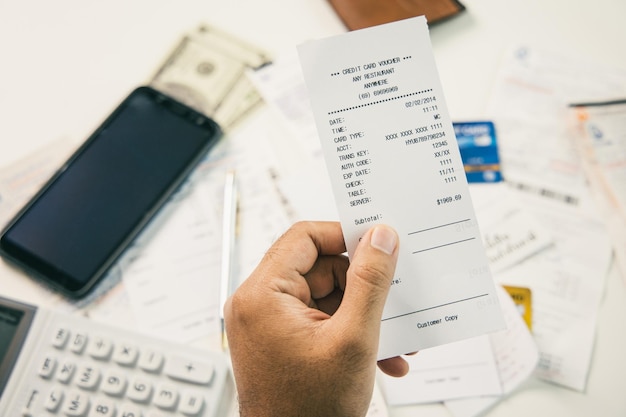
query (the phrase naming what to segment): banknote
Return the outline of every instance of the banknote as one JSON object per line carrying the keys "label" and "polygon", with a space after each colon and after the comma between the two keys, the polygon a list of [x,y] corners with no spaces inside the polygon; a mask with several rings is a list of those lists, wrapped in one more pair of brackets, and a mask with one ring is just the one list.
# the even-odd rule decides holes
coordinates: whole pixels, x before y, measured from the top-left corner
{"label": "banknote", "polygon": [[257,47],[230,34],[209,25],[201,25],[183,36],[155,73],[150,82],[152,86],[174,97],[213,118],[227,131],[231,129],[261,102],[261,97],[246,75],[246,72],[264,65],[270,61],[269,55]]}
{"label": "banknote", "polygon": [[[236,37],[209,25],[201,25],[190,35],[195,39],[214,48],[219,49],[245,64],[245,71],[260,68],[270,62],[269,54],[257,47]],[[262,100],[260,95],[251,81],[245,76],[240,76],[235,85],[224,99],[214,115],[216,119],[221,121],[224,126],[233,126],[249,112],[255,108]]]}

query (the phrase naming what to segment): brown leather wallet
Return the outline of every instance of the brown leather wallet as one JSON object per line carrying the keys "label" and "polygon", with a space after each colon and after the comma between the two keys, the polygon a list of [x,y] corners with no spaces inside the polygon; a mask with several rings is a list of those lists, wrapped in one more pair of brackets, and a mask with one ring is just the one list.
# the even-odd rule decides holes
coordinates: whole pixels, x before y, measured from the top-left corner
{"label": "brown leather wallet", "polygon": [[328,0],[348,29],[353,30],[368,27],[421,15],[425,15],[429,25],[448,19],[462,12],[465,8],[461,3],[455,0]]}

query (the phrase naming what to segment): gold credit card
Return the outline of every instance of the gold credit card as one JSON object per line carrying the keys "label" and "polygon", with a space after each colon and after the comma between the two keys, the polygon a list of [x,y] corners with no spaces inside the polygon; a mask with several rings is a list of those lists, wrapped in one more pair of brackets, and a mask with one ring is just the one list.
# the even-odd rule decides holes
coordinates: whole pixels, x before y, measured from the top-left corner
{"label": "gold credit card", "polygon": [[509,293],[522,317],[525,322],[530,330],[532,330],[532,303],[531,290],[525,287],[503,286],[504,289]]}

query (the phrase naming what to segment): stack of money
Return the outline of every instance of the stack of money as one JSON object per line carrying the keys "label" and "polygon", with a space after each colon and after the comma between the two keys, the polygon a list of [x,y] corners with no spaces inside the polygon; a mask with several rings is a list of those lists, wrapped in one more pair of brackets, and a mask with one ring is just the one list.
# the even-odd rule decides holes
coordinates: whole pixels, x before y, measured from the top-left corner
{"label": "stack of money", "polygon": [[270,62],[268,55],[259,48],[244,41],[230,34],[208,25],[202,25],[185,35],[165,60],[150,81],[151,86],[177,99],[217,121],[224,131],[229,131],[257,106],[261,103],[261,98],[252,83],[245,74],[247,70],[258,68]]}

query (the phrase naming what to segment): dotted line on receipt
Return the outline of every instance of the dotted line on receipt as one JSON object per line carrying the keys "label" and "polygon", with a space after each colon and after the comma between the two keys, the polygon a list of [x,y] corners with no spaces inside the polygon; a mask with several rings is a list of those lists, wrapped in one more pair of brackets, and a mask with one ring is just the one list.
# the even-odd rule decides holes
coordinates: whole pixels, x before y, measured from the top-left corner
{"label": "dotted line on receipt", "polygon": [[328,115],[330,115],[361,108],[382,103],[385,102],[392,101],[420,94],[428,93],[432,91],[432,89],[428,89],[426,90],[420,91],[389,98],[376,101],[359,105],[354,106],[338,110],[328,112]]}

